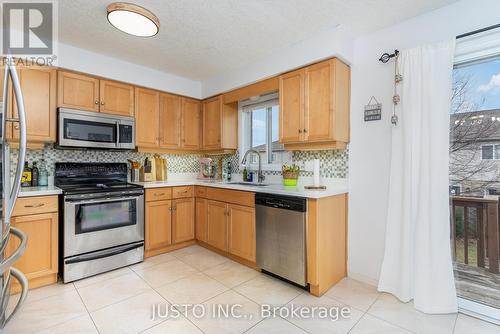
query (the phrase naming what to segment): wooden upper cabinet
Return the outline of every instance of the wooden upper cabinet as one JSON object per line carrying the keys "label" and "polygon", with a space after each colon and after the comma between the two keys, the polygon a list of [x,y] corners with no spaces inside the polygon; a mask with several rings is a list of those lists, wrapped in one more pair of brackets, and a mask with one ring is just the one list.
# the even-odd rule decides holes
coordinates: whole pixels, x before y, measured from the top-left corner
{"label": "wooden upper cabinet", "polygon": [[159,120],[160,146],[162,148],[176,149],[181,146],[180,138],[181,134],[181,97],[175,95],[160,93]]}
{"label": "wooden upper cabinet", "polygon": [[280,142],[285,144],[290,143],[306,143],[349,142],[350,79],[350,67],[337,59],[333,58],[280,76]]}
{"label": "wooden upper cabinet", "polygon": [[227,208],[226,203],[221,202],[217,201],[209,200],[207,202],[207,243],[212,246],[221,250],[227,251],[227,222],[226,218],[227,212]]}
{"label": "wooden upper cabinet", "polygon": [[221,149],[221,134],[222,126],[221,128],[222,106],[222,95],[217,97],[203,101],[203,149]]}
{"label": "wooden upper cabinet", "polygon": [[195,239],[195,211],[194,197],[189,198],[185,198],[177,199],[173,200],[172,229],[172,242],[176,243]]}
{"label": "wooden upper cabinet", "polygon": [[201,145],[201,131],[200,102],[194,99],[182,98],[182,120],[181,124],[182,132],[181,144],[182,148],[187,149],[191,149],[195,150],[200,149]]}
{"label": "wooden upper cabinet", "polygon": [[62,71],[58,71],[58,107],[62,107],[87,110],[98,112],[100,107],[99,92],[99,79],[85,75]]}
{"label": "wooden upper cabinet", "polygon": [[238,123],[237,102],[223,104],[223,96],[218,96],[202,102],[202,111],[203,115],[202,124],[202,145],[204,150],[233,150],[237,149],[238,141]]}
{"label": "wooden upper cabinet", "polygon": [[140,88],[135,88],[135,107],[136,129],[136,145],[139,147],[146,147],[153,148],[159,146],[159,127],[158,123],[159,115],[159,92],[152,90]]}
{"label": "wooden upper cabinet", "polygon": [[[46,143],[56,141],[56,89],[57,85],[56,78],[56,70],[47,68],[25,68],[18,70],[20,83],[23,94],[27,123],[27,142]],[[12,137],[16,139],[19,138],[19,123],[14,123],[13,128]],[[17,106],[14,101],[11,117],[18,118]]]}
{"label": "wooden upper cabinet", "polygon": [[280,142],[282,143],[302,141],[304,137],[303,133],[304,125],[304,86],[305,70],[301,69],[280,76],[279,80],[280,120],[279,126]]}
{"label": "wooden upper cabinet", "polygon": [[100,80],[100,112],[125,116],[134,116],[134,87],[131,85],[121,83],[113,81],[104,80]]}
{"label": "wooden upper cabinet", "polygon": [[228,204],[228,250],[230,253],[252,262],[256,262],[256,242],[255,219],[255,208],[232,204]]}

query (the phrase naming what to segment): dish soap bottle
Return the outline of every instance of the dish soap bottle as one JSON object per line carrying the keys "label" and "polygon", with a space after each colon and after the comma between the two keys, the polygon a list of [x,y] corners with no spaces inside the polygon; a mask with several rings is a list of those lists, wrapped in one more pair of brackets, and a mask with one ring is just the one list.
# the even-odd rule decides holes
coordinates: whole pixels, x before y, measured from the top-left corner
{"label": "dish soap bottle", "polygon": [[39,170],[36,162],[33,162],[32,173],[32,180],[31,185],[34,186],[38,186]]}
{"label": "dish soap bottle", "polygon": [[243,172],[243,181],[246,182],[248,178],[248,172],[246,167],[244,167]]}
{"label": "dish soap bottle", "polygon": [[27,161],[25,161],[24,167],[22,175],[21,184],[22,187],[31,187],[32,173],[31,169],[30,169]]}

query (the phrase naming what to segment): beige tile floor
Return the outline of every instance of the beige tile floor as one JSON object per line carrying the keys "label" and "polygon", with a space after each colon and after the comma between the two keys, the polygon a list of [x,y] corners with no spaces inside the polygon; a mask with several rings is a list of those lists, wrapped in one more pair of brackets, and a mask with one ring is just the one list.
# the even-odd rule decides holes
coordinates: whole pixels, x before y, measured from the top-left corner
{"label": "beige tile floor", "polygon": [[[375,288],[351,279],[345,279],[320,298],[316,298],[293,286],[255,271],[198,246],[187,248],[150,258],[145,262],[65,285],[59,284],[31,290],[25,304],[19,313],[2,333],[66,333],[148,333],[190,334],[209,333],[282,333],[287,334],[304,333],[401,334],[415,333],[444,334],[500,334],[500,327],[463,315],[425,315],[415,310],[410,303],[404,304],[388,294],[378,293]],[[302,319],[290,316],[262,318],[259,304],[313,306],[349,307],[351,311],[349,318],[334,321],[316,318]],[[247,316],[239,319],[231,318],[195,317],[195,307],[180,310],[182,315],[156,319],[151,319],[151,305],[158,303],[165,307],[180,304],[203,304],[207,311],[220,304],[241,305],[236,311]]]}

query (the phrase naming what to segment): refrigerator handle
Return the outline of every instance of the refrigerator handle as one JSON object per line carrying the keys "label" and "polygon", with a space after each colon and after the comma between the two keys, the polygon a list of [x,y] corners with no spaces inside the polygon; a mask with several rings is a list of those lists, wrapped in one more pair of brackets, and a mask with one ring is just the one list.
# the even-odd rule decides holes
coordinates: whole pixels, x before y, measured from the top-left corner
{"label": "refrigerator handle", "polygon": [[[9,196],[8,197],[6,212],[6,217],[10,218],[16,202],[20,188],[21,181],[26,153],[26,120],[25,107],[18,75],[15,66],[11,61],[7,60],[6,72],[9,71],[12,81],[14,94],[18,111],[19,125],[19,147],[18,158],[14,180],[13,186]],[[4,101],[4,106],[6,105]],[[4,109],[5,114],[6,109]]]}
{"label": "refrigerator handle", "polygon": [[11,319],[16,313],[18,311],[25,300],[27,296],[28,288],[28,282],[26,278],[22,272],[17,269],[13,267],[11,268],[10,269],[10,273],[9,282],[6,286],[10,286],[10,277],[13,276],[19,283],[21,287],[21,293],[19,299],[16,304],[14,308],[9,315],[5,319],[3,325],[2,323],[2,327],[8,322],[11,320]]}

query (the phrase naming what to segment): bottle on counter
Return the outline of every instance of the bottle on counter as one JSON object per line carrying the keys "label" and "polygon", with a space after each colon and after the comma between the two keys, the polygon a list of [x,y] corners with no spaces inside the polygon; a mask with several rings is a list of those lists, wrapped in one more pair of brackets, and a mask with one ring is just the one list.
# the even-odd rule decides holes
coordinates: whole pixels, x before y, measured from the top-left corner
{"label": "bottle on counter", "polygon": [[46,168],[45,162],[43,159],[40,161],[40,165],[38,173],[38,185],[41,186],[47,186],[48,184],[48,172]]}
{"label": "bottle on counter", "polygon": [[230,182],[232,178],[231,164],[229,160],[227,163],[227,175],[226,173],[227,181]]}
{"label": "bottle on counter", "polygon": [[34,186],[38,186],[39,172],[39,168],[38,170],[37,163],[35,162],[33,162],[32,171],[32,180],[31,185]]}
{"label": "bottle on counter", "polygon": [[243,172],[243,181],[246,182],[248,178],[248,171],[246,167],[244,167]]}
{"label": "bottle on counter", "polygon": [[30,169],[27,161],[25,161],[24,167],[22,175],[21,184],[22,187],[29,187],[31,186],[32,178],[32,173],[31,169]]}

